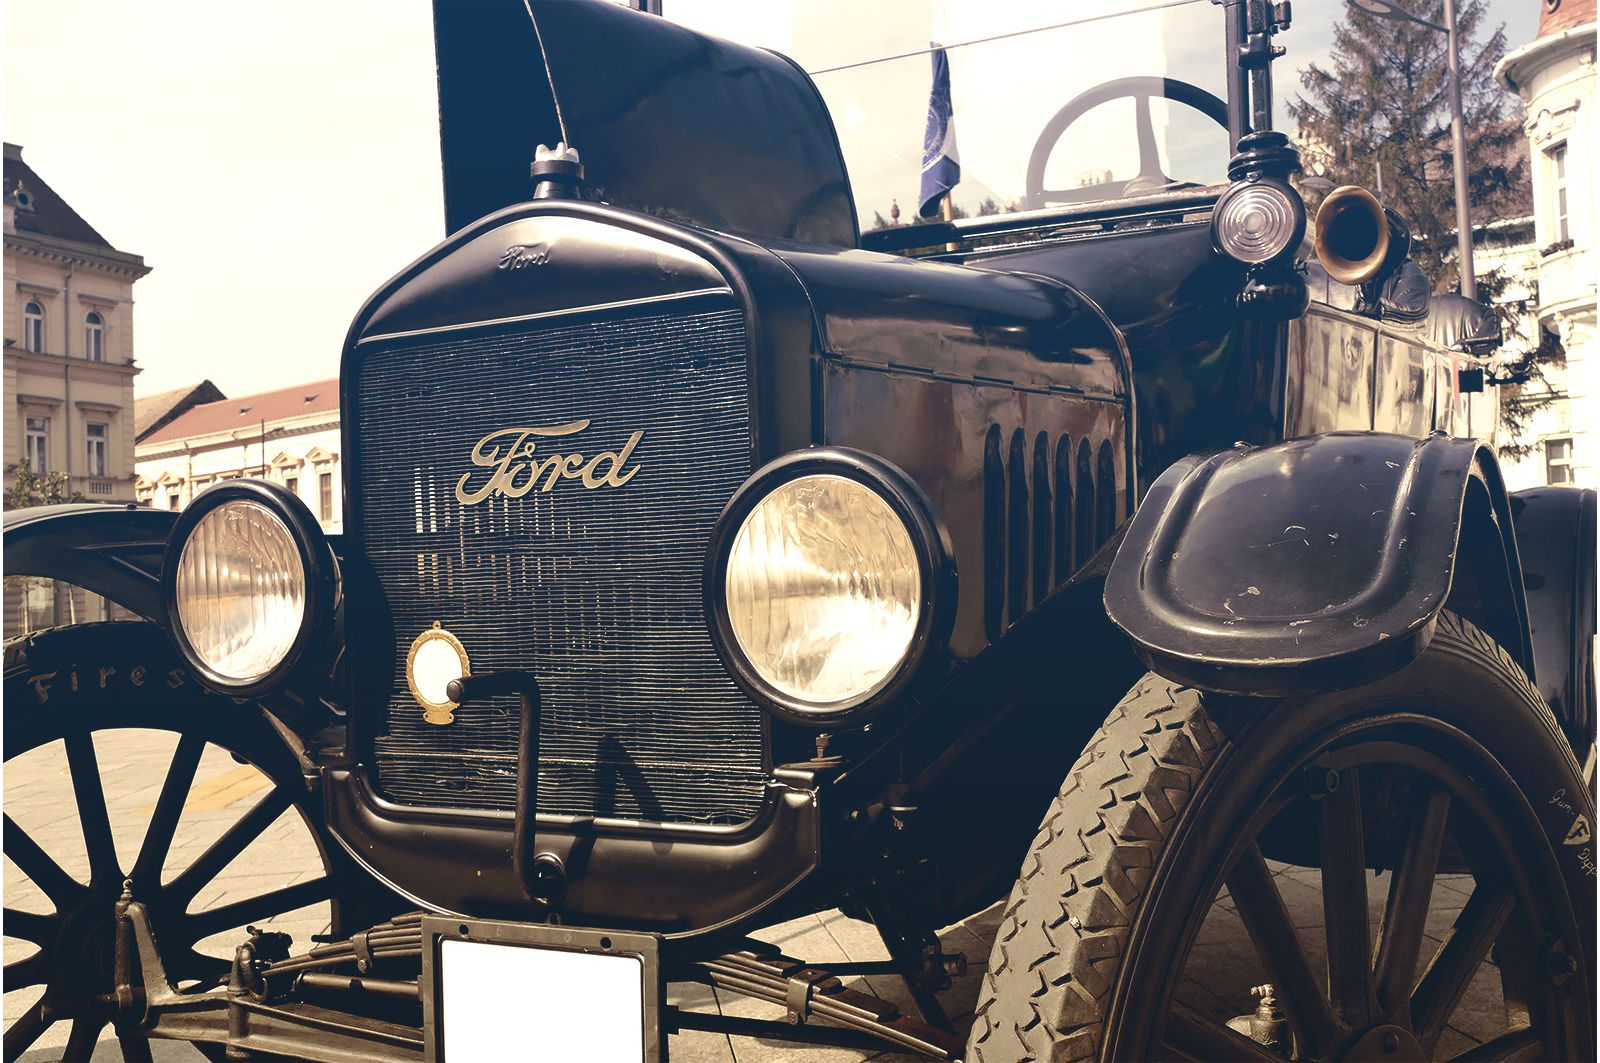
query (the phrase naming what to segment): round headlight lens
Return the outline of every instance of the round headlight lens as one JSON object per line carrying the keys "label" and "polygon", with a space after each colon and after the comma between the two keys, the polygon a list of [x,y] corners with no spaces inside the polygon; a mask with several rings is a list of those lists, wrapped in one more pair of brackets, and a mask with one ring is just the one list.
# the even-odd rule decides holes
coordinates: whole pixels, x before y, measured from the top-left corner
{"label": "round headlight lens", "polygon": [[888,681],[911,647],[922,609],[922,572],[915,545],[904,522],[878,493],[861,483],[837,474],[799,476],[778,486],[756,504],[739,528],[727,560],[725,591],[729,626],[742,654],[763,681],[786,696],[821,708],[861,699]]}
{"label": "round headlight lens", "polygon": [[307,612],[306,575],[297,543],[287,524],[263,504],[247,500],[232,500],[216,506],[198,521],[183,544],[176,573],[175,600],[178,621],[196,659],[225,681],[242,684],[268,676],[287,657],[304,625]]}
{"label": "round headlight lens", "polygon": [[1249,264],[1263,263],[1278,257],[1299,243],[1305,232],[1305,211],[1303,203],[1293,189],[1272,181],[1260,181],[1235,186],[1224,194],[1214,210],[1213,225],[1217,244],[1223,252],[1238,261]]}

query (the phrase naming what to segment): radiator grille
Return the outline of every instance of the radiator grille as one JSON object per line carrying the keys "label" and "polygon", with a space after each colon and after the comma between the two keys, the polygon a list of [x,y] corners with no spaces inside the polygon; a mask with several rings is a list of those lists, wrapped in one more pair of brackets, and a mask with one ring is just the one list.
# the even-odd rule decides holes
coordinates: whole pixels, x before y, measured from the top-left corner
{"label": "radiator grille", "polygon": [[[759,807],[765,774],[761,714],[727,677],[710,642],[700,597],[705,545],[716,516],[752,468],[744,319],[737,309],[676,310],[551,327],[545,322],[467,336],[388,340],[366,355],[358,370],[355,421],[361,445],[356,476],[362,539],[396,622],[386,732],[375,740],[377,781],[384,796],[405,803],[484,809],[513,809],[518,728],[515,701],[506,698],[460,709],[449,727],[426,724],[403,679],[406,651],[414,637],[438,620],[466,644],[475,673],[510,668],[534,670],[543,690],[538,801],[542,813],[727,824],[747,820]],[[555,426],[583,419],[592,423],[574,436],[539,441],[536,455],[617,451],[636,430],[644,432],[627,465],[639,471],[623,486],[588,489],[572,478],[516,499],[493,497],[467,507],[456,500],[455,484],[471,470],[470,490],[489,476],[469,462],[475,443],[493,431],[515,426]]]}

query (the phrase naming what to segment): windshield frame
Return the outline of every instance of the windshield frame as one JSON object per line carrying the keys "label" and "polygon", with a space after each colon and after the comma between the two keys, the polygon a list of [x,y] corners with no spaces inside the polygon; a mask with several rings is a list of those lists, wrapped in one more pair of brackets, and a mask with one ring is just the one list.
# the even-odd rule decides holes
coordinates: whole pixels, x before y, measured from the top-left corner
{"label": "windshield frame", "polygon": [[[1199,187],[1152,193],[1129,198],[1111,198],[1056,205],[996,215],[931,221],[892,228],[861,232],[860,245],[868,250],[902,252],[1048,226],[1063,221],[1084,222],[1133,214],[1182,214],[1209,207],[1228,186],[1227,180]],[[1273,33],[1288,26],[1287,22],[1274,26],[1269,0],[1210,0],[1224,9],[1226,62],[1225,75],[1228,137],[1235,150],[1246,135],[1271,129]]]}

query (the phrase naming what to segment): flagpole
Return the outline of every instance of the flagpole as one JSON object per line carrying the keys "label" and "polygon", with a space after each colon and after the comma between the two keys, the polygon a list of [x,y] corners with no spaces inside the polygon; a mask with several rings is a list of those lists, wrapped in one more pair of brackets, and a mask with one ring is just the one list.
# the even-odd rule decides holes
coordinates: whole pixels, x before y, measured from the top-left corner
{"label": "flagpole", "polygon": [[[944,222],[953,223],[954,219],[953,196],[951,190],[946,190],[942,198],[942,215]],[[958,245],[954,242],[950,242],[945,245],[946,252],[954,252]]]}

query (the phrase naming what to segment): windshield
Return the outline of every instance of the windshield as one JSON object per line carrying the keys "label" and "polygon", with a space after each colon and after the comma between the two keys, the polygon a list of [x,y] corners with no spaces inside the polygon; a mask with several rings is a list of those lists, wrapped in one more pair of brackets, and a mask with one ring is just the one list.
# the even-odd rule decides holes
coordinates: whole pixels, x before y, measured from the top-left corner
{"label": "windshield", "polygon": [[962,217],[1154,194],[1223,180],[1231,147],[1225,129],[1225,10],[1209,0],[1155,0],[1065,4],[1043,0],[801,0],[666,0],[665,15],[702,32],[781,51],[810,73],[829,106],[842,146],[863,231],[939,217]]}

